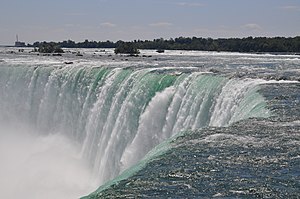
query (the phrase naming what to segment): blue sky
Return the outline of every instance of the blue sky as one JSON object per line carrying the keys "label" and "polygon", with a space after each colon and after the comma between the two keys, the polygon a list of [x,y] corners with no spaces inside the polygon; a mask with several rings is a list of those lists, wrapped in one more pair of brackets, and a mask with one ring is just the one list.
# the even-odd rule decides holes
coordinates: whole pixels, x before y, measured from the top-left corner
{"label": "blue sky", "polygon": [[32,43],[35,41],[61,41],[70,39],[76,41],[82,41],[86,39],[99,41],[110,40],[114,41],[123,40],[167,38],[173,38],[181,36],[188,36],[221,38],[236,37],[259,36],[293,36],[300,35],[300,0],[0,0],[0,44],[13,44],[17,33],[19,35],[19,39],[28,43]]}

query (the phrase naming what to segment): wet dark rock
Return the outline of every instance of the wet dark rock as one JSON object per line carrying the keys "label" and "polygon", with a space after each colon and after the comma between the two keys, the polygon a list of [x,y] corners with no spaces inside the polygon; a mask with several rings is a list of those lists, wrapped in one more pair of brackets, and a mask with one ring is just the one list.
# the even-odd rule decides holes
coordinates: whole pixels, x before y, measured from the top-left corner
{"label": "wet dark rock", "polygon": [[162,53],[166,52],[162,49],[159,49],[155,51],[158,53]]}
{"label": "wet dark rock", "polygon": [[275,80],[279,80],[277,81],[282,80],[286,80],[290,79],[286,76],[279,76],[275,78],[277,79]]}
{"label": "wet dark rock", "polygon": [[209,72],[215,73],[219,73],[220,71],[214,68],[210,68],[212,69],[209,69]]}
{"label": "wet dark rock", "polygon": [[148,55],[142,55],[142,57],[149,58],[153,56],[150,55],[146,56]]}

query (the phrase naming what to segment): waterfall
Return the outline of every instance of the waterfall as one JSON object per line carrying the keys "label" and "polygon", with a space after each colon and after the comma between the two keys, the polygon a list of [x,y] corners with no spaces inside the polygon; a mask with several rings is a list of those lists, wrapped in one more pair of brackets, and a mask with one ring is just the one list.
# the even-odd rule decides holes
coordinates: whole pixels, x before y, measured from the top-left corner
{"label": "waterfall", "polygon": [[80,157],[87,161],[97,181],[101,184],[117,176],[123,171],[138,162],[154,147],[168,138],[175,135],[181,131],[196,129],[207,126],[225,126],[239,120],[251,117],[268,117],[270,113],[265,108],[265,102],[263,98],[257,91],[262,81],[250,79],[232,79],[208,73],[193,72],[189,73],[177,73],[149,68],[133,69],[111,68],[102,68],[83,66],[48,67],[42,66],[28,67],[20,66],[0,66],[0,119],[1,125],[17,124],[29,126],[46,135],[51,134],[63,134],[81,147]]}

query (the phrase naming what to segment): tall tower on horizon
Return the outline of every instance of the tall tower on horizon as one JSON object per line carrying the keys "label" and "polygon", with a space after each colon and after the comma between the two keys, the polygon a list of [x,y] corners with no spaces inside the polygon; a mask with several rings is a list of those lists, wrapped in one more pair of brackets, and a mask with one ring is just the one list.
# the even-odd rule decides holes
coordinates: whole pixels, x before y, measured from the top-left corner
{"label": "tall tower on horizon", "polygon": [[15,48],[16,47],[25,47],[26,46],[25,42],[20,42],[18,37],[18,33],[16,36]]}

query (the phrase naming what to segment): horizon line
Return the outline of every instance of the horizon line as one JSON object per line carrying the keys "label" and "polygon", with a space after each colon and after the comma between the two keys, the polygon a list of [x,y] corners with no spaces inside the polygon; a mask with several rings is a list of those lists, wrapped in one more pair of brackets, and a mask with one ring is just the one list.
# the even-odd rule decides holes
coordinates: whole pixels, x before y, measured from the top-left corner
{"label": "horizon line", "polygon": [[[300,37],[300,35],[295,35],[297,36],[254,36],[236,37],[216,37],[218,38],[210,37],[205,37],[189,36],[185,36],[171,37],[167,38],[167,39],[163,37],[150,39],[142,39],[124,40],[120,39],[116,40],[108,40],[110,39],[104,40],[94,40],[84,39],[80,41],[77,40],[77,41],[70,39],[57,41],[49,40],[39,41],[29,42],[25,42],[25,44],[30,45],[31,45],[36,42],[58,42],[69,41],[73,41],[76,43],[83,42],[86,40],[90,41],[89,42],[93,41],[100,42],[104,42],[109,41],[115,43],[116,43],[119,41],[129,42],[140,41],[152,41],[158,39],[162,39],[167,40],[179,38],[196,38],[211,39],[215,40],[222,39],[244,39],[252,37],[253,38],[293,38]],[[1,44],[0,42],[0,47],[15,47],[15,45],[13,44]]]}

